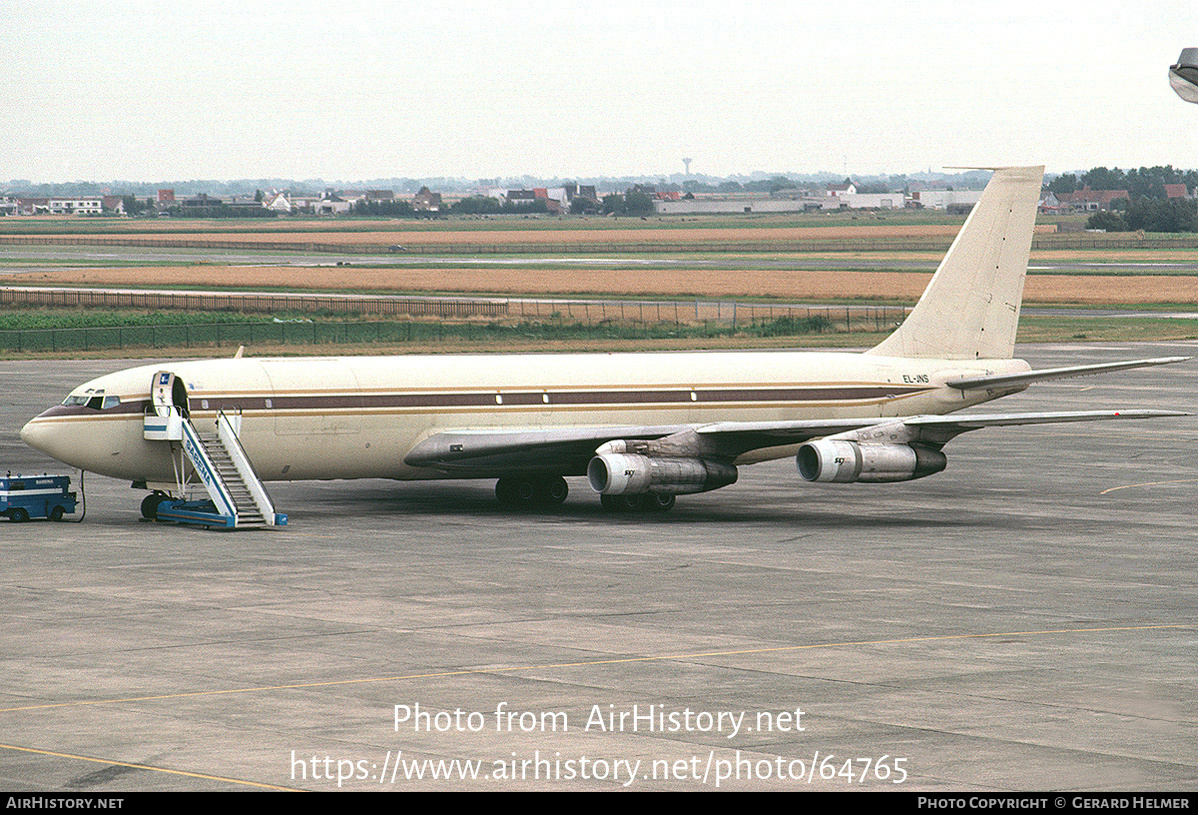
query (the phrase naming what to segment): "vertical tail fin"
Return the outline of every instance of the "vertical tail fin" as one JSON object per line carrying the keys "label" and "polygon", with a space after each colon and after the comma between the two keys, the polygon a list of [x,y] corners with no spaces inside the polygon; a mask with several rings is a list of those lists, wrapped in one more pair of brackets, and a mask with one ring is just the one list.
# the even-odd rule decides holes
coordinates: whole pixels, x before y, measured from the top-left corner
{"label": "vertical tail fin", "polygon": [[892,335],[866,353],[902,357],[957,359],[973,358],[1004,359],[1012,357],[1031,242],[1044,167],[998,167],[911,314]]}

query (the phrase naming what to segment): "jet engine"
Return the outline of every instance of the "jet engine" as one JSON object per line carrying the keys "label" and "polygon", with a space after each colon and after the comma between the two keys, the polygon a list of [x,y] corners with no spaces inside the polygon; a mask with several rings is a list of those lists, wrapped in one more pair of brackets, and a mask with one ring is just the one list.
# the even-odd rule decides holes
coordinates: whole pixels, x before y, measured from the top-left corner
{"label": "jet engine", "polygon": [[596,455],[588,465],[587,474],[592,488],[605,495],[624,495],[651,492],[671,494],[688,494],[709,491],[734,483],[739,475],[734,465],[696,458],[653,457],[637,454],[605,452]]}
{"label": "jet engine", "polygon": [[799,473],[808,482],[894,482],[912,480],[943,471],[946,466],[946,457],[941,452],[920,446],[904,444],[864,444],[848,440],[828,438],[805,443],[800,447],[796,457]]}

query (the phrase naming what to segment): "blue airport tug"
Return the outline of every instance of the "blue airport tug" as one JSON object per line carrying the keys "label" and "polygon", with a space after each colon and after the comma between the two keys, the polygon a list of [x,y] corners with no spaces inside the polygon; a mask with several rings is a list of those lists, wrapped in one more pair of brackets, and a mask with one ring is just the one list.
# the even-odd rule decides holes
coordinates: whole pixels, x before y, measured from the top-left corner
{"label": "blue airport tug", "polygon": [[5,477],[0,477],[0,514],[14,522],[23,522],[35,517],[44,517],[54,521],[61,521],[66,513],[75,513],[78,495],[70,490],[70,476],[13,476],[11,472]]}

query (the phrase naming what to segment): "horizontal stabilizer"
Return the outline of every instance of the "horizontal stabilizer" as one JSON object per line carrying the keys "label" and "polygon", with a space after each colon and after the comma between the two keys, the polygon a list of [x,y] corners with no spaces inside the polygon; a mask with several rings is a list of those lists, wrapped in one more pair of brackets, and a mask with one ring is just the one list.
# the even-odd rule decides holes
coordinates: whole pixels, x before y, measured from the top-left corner
{"label": "horizontal stabilizer", "polygon": [[946,386],[964,390],[970,390],[1003,387],[1013,385],[1025,385],[1033,382],[1089,375],[1106,372],[1159,365],[1172,364],[1189,360],[1189,357],[1165,357],[1114,363],[1109,363],[1048,369],[1018,373],[975,376],[945,382]]}

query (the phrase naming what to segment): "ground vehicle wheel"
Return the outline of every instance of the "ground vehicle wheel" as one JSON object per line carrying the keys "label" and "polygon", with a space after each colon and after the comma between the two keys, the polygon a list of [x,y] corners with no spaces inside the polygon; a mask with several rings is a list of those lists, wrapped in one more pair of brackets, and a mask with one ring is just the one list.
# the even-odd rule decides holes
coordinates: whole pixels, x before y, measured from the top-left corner
{"label": "ground vehicle wheel", "polygon": [[57,522],[62,521],[65,513],[63,506],[54,506],[49,513],[49,520]]}
{"label": "ground vehicle wheel", "polygon": [[152,493],[143,500],[141,507],[141,512],[143,517],[149,520],[156,520],[158,507],[167,497],[159,493]]}
{"label": "ground vehicle wheel", "polygon": [[27,521],[29,518],[28,512],[23,508],[17,507],[9,510],[9,516],[12,521],[19,523]]}

